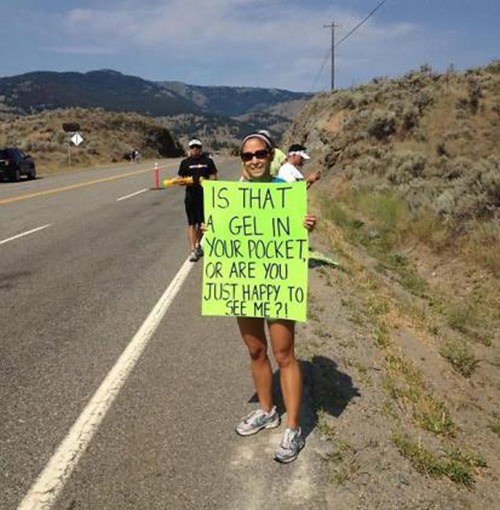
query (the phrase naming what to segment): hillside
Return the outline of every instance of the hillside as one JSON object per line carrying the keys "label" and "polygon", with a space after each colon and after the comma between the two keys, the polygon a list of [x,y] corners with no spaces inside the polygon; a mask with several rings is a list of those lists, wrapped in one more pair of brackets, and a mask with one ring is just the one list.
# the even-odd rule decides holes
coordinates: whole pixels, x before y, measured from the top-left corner
{"label": "hillside", "polygon": [[55,109],[82,108],[99,108],[114,112],[133,112],[157,118],[185,143],[192,136],[202,137],[207,149],[232,151],[237,147],[242,135],[256,129],[269,128],[278,139],[289,126],[291,117],[305,104],[310,95],[283,90],[239,87],[208,87],[190,85],[174,81],[154,82],[108,70],[100,70],[85,73],[69,72],[35,72],[0,79],[0,112],[18,115],[27,115]]}
{"label": "hillside", "polygon": [[158,84],[190,101],[205,112],[232,117],[252,112],[266,111],[279,104],[306,99],[311,95],[278,89],[269,89],[249,87],[234,87],[220,86],[216,87],[188,85],[180,82],[173,82],[165,81]]}
{"label": "hillside", "polygon": [[111,70],[99,70],[85,73],[73,72],[33,72],[11,77],[0,78],[0,103],[3,109],[7,108],[21,114],[32,113],[49,109],[77,107],[88,108],[100,107],[110,111],[131,111],[151,116],[177,115],[183,113],[207,113],[226,116],[238,115],[252,111],[263,110],[284,102],[301,99],[308,95],[283,90],[234,87],[204,87],[185,84],[178,82],[155,82],[124,74]]}
{"label": "hillside", "polygon": [[199,111],[196,105],[171,91],[155,83],[109,70],[102,70],[84,73],[68,72],[34,72],[7,78],[0,78],[0,97],[5,106],[23,114],[61,108],[69,108],[73,107],[92,108],[100,107],[110,111],[132,111],[153,116]]}
{"label": "hillside", "polygon": [[179,140],[185,147],[191,137],[200,138],[209,150],[233,153],[237,150],[242,138],[249,133],[263,128],[268,129],[275,139],[279,140],[291,123],[291,119],[271,113],[262,112],[242,115],[234,118],[207,114],[182,114],[174,116],[160,117],[156,119],[166,126]]}
{"label": "hillside", "polygon": [[79,147],[71,146],[71,164],[76,167],[123,161],[126,154],[133,148],[137,148],[145,158],[176,157],[184,153],[183,148],[164,126],[153,119],[136,114],[113,113],[98,109],[87,109],[75,108],[71,109],[48,111],[34,115],[20,116],[4,115],[4,120],[0,121],[0,146],[19,146],[35,158],[39,175],[68,168],[68,157],[69,135],[63,131],[62,123],[77,123],[81,126],[79,130],[85,141]]}
{"label": "hillside", "polygon": [[327,445],[319,452],[330,468],[332,482],[338,487],[331,493],[331,508],[491,509],[498,497],[500,416],[497,403],[500,386],[500,146],[500,62],[464,73],[436,73],[426,66],[397,79],[380,79],[356,88],[317,95],[299,114],[284,140],[304,143],[314,156],[308,170],[321,169],[324,177],[309,190],[310,206],[321,218],[312,244],[340,260],[341,272],[319,268],[312,272],[309,322],[299,329],[301,359],[313,366],[313,387],[320,430]]}

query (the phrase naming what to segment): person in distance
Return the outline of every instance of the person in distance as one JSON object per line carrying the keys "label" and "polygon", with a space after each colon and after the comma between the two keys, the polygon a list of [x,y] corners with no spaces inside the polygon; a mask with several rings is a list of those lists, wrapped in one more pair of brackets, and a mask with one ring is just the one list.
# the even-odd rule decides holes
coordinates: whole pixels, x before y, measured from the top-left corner
{"label": "person in distance", "polygon": [[305,180],[308,189],[315,182],[321,178],[321,172],[317,171],[310,174],[305,178],[301,171],[306,161],[310,160],[310,156],[307,154],[307,150],[303,145],[297,144],[292,144],[289,148],[286,161],[280,168],[278,175],[278,177],[287,182],[293,182]]}
{"label": "person in distance", "polygon": [[202,142],[198,139],[193,139],[188,142],[189,152],[189,156],[181,161],[178,173],[179,177],[192,177],[194,181],[192,185],[186,185],[185,202],[185,207],[188,223],[188,239],[191,252],[189,260],[194,262],[203,256],[203,251],[200,243],[202,236],[202,226],[204,222],[203,189],[200,182],[200,178],[215,180],[217,179],[217,169],[213,160],[202,152]]}

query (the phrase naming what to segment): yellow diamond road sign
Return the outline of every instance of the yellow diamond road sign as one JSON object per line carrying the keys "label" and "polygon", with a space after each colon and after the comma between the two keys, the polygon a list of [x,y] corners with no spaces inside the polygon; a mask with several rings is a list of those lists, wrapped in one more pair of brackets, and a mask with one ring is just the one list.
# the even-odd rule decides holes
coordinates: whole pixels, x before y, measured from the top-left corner
{"label": "yellow diamond road sign", "polygon": [[73,142],[73,143],[75,146],[79,146],[84,140],[82,136],[77,132],[69,139]]}

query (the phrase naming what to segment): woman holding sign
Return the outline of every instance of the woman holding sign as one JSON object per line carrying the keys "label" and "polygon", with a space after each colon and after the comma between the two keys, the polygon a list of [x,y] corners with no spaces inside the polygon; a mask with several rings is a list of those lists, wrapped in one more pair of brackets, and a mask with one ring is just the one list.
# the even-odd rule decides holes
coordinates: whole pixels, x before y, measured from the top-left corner
{"label": "woman holding sign", "polygon": [[[288,463],[294,461],[305,444],[305,440],[299,422],[300,410],[302,398],[302,373],[294,351],[295,321],[282,319],[267,320],[273,354],[280,369],[281,387],[287,413],[287,426],[282,441],[276,451],[274,458],[277,462]],[[267,353],[267,341],[265,329],[265,318],[238,317],[238,325],[243,339],[248,349],[251,361],[251,370],[260,406],[260,409],[253,411],[237,425],[236,432],[242,436],[252,435],[266,428],[274,428],[280,426],[280,417],[272,400],[272,368]],[[244,138],[240,148],[240,155],[243,165],[243,173],[245,180],[252,182],[285,182],[272,176],[270,170],[274,154],[273,142],[262,133],[254,133]],[[309,230],[313,230],[317,218],[307,214],[303,225]]]}

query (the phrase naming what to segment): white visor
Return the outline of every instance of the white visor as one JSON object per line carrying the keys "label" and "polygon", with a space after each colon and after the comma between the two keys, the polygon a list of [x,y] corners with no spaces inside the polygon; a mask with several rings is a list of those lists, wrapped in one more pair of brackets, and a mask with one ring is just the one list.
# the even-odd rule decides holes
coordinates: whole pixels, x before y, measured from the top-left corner
{"label": "white visor", "polygon": [[294,155],[302,157],[304,160],[308,160],[311,159],[309,155],[304,151],[292,151],[287,154],[290,156],[294,156]]}

